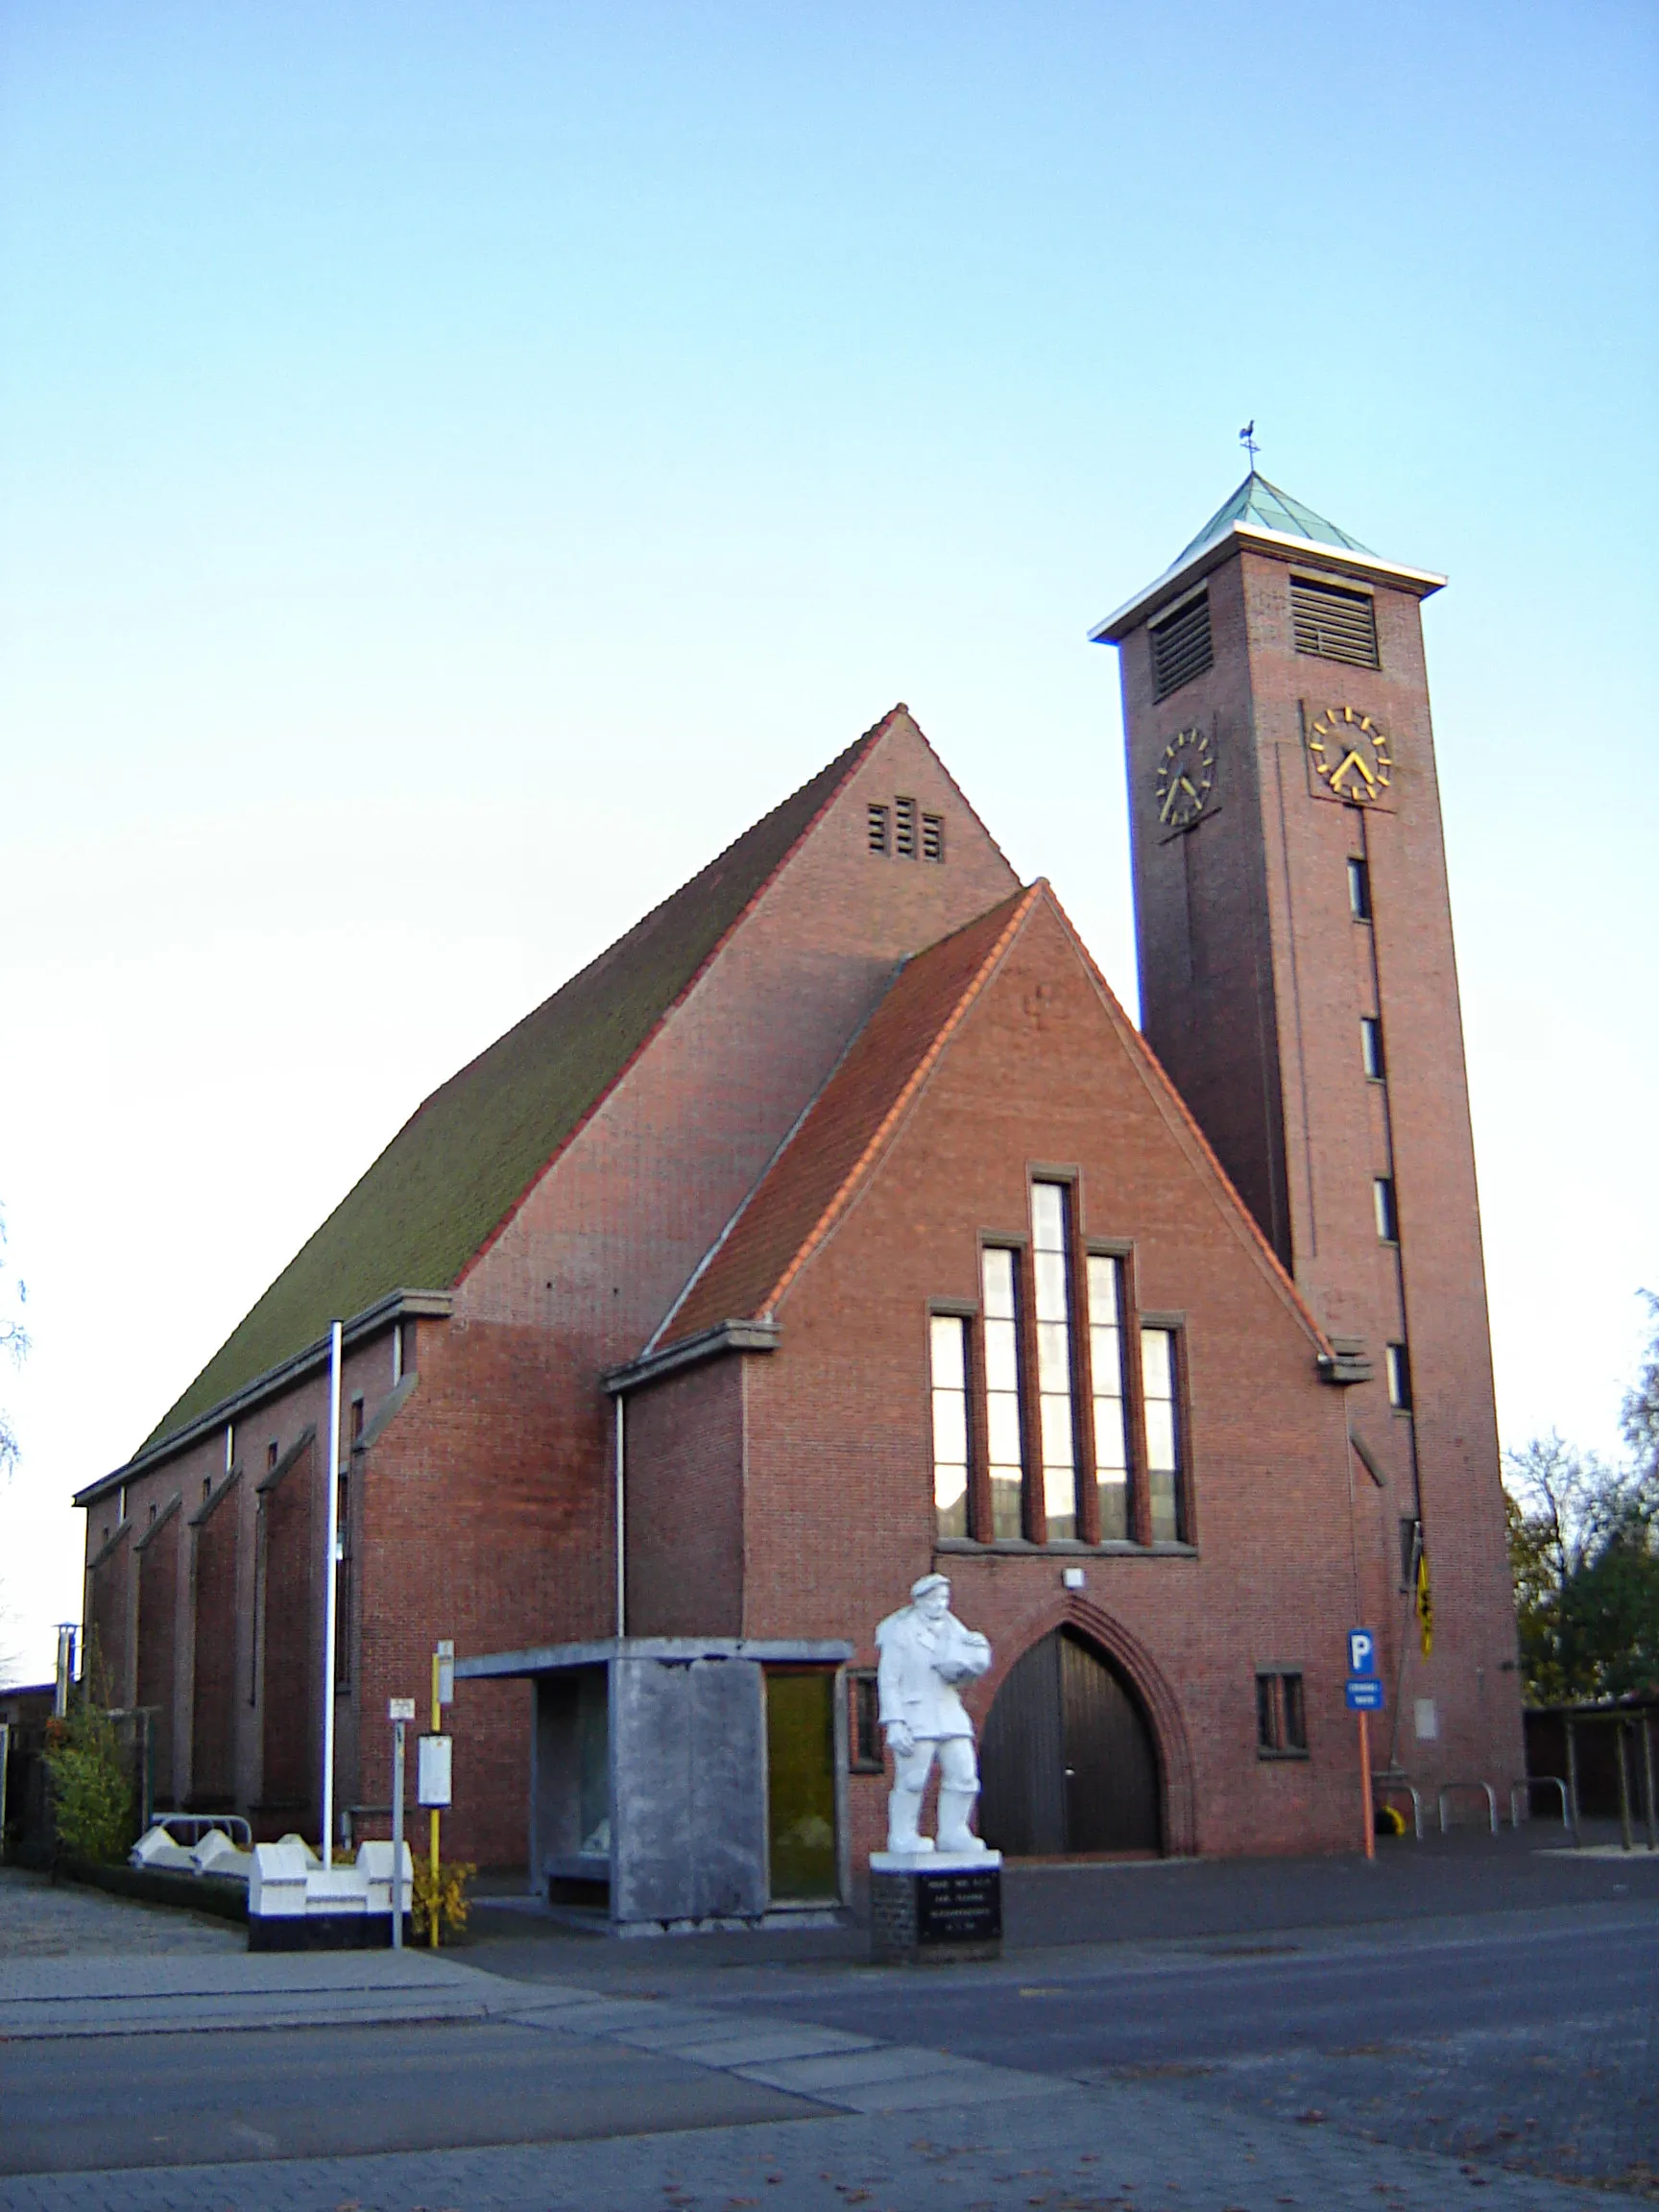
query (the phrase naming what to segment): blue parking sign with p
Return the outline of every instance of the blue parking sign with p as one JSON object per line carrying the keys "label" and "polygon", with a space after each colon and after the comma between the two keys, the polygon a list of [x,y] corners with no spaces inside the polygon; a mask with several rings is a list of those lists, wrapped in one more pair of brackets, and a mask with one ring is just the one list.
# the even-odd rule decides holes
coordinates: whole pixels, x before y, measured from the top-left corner
{"label": "blue parking sign with p", "polygon": [[1374,1634],[1366,1628],[1350,1629],[1348,1636],[1349,1663],[1348,1671],[1351,1676],[1362,1676],[1374,1674],[1376,1668],[1376,1647]]}

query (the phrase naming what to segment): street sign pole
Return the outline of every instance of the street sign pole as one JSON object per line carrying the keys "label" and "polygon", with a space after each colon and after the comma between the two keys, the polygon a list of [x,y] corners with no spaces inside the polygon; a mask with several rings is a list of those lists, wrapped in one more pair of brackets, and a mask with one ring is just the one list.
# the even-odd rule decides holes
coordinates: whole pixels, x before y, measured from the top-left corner
{"label": "street sign pole", "polygon": [[392,1921],[392,1947],[401,1950],[403,1935],[403,1888],[405,1728],[416,1719],[416,1703],[413,1697],[396,1697],[389,1699],[389,1718],[394,1729],[393,1778],[392,1797],[393,1863],[390,1887]]}
{"label": "street sign pole", "polygon": [[1368,1722],[1368,1712],[1362,1707],[1358,1714],[1364,1854],[1368,1862],[1375,1859],[1375,1817],[1372,1803]]}
{"label": "street sign pole", "polygon": [[[440,1640],[435,1647],[432,1661],[431,1691],[431,1728],[436,1737],[443,1728],[443,1707],[453,1700],[454,1658],[454,1640]],[[429,1815],[430,1911],[429,1946],[436,1949],[440,1940],[440,1810],[433,1808]]]}
{"label": "street sign pole", "polygon": [[1373,1804],[1369,1741],[1369,1713],[1383,1710],[1384,1703],[1382,1685],[1376,1672],[1377,1650],[1375,1635],[1366,1628],[1354,1628],[1348,1634],[1348,1674],[1345,1702],[1358,1716],[1363,1845],[1366,1861],[1375,1860],[1375,1813]]}
{"label": "street sign pole", "polygon": [[[392,1799],[393,1859],[391,1883],[392,1946],[397,1951],[402,1949],[402,1859],[404,1840],[404,1811],[405,1719],[397,1716],[393,1720],[394,1738]],[[393,1700],[394,1706],[408,1701]]]}

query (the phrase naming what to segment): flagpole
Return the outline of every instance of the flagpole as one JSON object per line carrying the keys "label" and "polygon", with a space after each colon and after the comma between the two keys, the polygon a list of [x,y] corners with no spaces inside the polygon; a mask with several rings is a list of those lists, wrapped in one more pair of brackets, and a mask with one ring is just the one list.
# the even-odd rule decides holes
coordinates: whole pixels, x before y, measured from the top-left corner
{"label": "flagpole", "polygon": [[336,1663],[339,1518],[339,1466],[341,1421],[343,1325],[336,1319],[330,1326],[330,1368],[328,1447],[326,1469],[326,1539],[325,1583],[325,1644],[323,1695],[322,1859],[324,1868],[331,1867],[333,1811],[334,1728],[334,1683]]}

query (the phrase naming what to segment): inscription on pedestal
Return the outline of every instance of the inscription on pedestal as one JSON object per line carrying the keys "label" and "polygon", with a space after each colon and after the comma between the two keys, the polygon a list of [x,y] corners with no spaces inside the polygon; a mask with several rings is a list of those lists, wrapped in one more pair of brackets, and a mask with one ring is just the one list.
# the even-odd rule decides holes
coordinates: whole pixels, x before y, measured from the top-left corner
{"label": "inscription on pedestal", "polygon": [[918,1945],[998,1942],[1001,1937],[1000,1877],[998,1868],[980,1872],[919,1873],[916,1877],[916,1938]]}
{"label": "inscription on pedestal", "polygon": [[1001,1954],[1000,1860],[991,1865],[895,1869],[886,1854],[871,1863],[872,1956],[888,1962],[995,1959]]}

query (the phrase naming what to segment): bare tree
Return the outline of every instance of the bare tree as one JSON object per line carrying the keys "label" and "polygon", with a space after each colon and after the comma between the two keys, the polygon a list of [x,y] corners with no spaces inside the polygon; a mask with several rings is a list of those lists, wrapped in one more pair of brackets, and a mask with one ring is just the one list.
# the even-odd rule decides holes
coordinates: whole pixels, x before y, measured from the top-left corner
{"label": "bare tree", "polygon": [[1529,1698],[1544,1703],[1612,1696],[1659,1688],[1659,1299],[1646,1291],[1650,1332],[1636,1382],[1623,1400],[1621,1424],[1632,1455],[1624,1465],[1612,1465],[1570,1446],[1555,1432],[1506,1455],[1507,1518],[1524,1676]]}
{"label": "bare tree", "polygon": [[[29,1339],[22,1313],[27,1301],[26,1284],[16,1277],[10,1294],[6,1294],[4,1284],[0,1286],[0,1353],[9,1358],[13,1367],[20,1366],[29,1349]],[[12,1421],[6,1407],[0,1405],[0,1479],[11,1477],[20,1456],[20,1447]],[[7,1271],[4,1251],[6,1240],[4,1214],[0,1209],[0,1277]]]}

